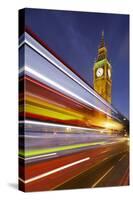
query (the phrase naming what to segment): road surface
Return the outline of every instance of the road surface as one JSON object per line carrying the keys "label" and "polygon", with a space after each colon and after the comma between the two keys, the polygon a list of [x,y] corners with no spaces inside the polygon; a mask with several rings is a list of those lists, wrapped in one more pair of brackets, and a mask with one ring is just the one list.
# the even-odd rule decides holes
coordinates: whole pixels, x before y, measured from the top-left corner
{"label": "road surface", "polygon": [[[124,138],[120,138],[116,142],[112,140],[108,142],[102,143],[100,140],[100,144],[92,142],[94,143],[92,145],[84,147],[79,147],[75,149],[63,150],[58,151],[41,155],[37,155],[27,158],[19,157],[20,165],[21,177],[19,178],[20,184],[20,188],[24,187],[24,190],[28,192],[33,191],[54,190],[69,189],[84,188],[105,187],[116,186],[129,185],[129,140]],[[25,170],[23,166],[25,162]]]}

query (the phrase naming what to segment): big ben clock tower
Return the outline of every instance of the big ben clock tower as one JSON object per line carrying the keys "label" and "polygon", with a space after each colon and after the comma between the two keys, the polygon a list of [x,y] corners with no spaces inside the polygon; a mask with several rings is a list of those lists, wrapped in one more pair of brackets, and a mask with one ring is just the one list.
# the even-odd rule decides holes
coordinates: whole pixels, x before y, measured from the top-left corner
{"label": "big ben clock tower", "polygon": [[105,46],[104,39],[104,32],[102,32],[102,36],[100,46],[98,49],[98,54],[95,64],[94,62],[93,72],[94,88],[104,99],[110,103],[111,103],[112,97],[112,79],[111,75],[112,73],[112,69],[111,65],[108,60],[107,55],[107,50]]}

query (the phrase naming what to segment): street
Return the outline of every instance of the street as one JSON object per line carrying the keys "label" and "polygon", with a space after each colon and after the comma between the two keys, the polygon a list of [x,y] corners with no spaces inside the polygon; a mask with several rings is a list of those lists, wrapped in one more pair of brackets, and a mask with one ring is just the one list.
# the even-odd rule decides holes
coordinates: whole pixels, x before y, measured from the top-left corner
{"label": "street", "polygon": [[[113,186],[120,186],[129,184],[129,168],[128,170],[129,162],[129,147],[128,142],[129,142],[127,138],[120,138],[116,142],[112,140],[108,142],[102,143],[97,143],[91,146],[83,148],[76,148],[76,151],[72,150],[67,151],[62,154],[65,150],[61,151],[40,156],[34,156],[29,159],[25,160],[25,179],[24,181],[23,172],[19,180],[20,182],[20,186],[25,182],[25,191],[29,192],[30,191],[51,190],[66,189],[87,188]],[[19,157],[20,163],[24,161],[21,157]],[[23,170],[23,167],[20,166],[20,170]]]}

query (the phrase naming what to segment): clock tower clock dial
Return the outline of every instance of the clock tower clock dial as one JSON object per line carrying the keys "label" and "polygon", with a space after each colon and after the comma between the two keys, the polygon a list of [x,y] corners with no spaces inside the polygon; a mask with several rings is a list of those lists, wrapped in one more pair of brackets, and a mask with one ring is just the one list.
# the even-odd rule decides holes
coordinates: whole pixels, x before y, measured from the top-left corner
{"label": "clock tower clock dial", "polygon": [[97,77],[101,77],[103,74],[103,67],[102,69],[101,67],[96,70],[96,75]]}
{"label": "clock tower clock dial", "polygon": [[111,65],[108,60],[107,53],[107,48],[105,47],[104,38],[104,32],[102,32],[102,36],[100,46],[98,49],[98,54],[95,64],[94,62],[93,72],[94,88],[98,94],[99,93],[106,101],[108,101],[110,104],[112,99],[111,97],[112,91],[112,81],[111,76],[112,78],[111,72],[112,74],[112,69]]}

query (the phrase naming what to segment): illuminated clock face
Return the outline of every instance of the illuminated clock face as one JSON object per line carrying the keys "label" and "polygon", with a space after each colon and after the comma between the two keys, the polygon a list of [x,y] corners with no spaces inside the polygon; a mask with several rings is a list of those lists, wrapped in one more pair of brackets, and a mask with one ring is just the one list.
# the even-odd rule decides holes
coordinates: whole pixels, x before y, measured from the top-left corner
{"label": "illuminated clock face", "polygon": [[109,68],[108,71],[108,77],[111,78],[111,72]]}
{"label": "illuminated clock face", "polygon": [[96,72],[96,76],[99,77],[101,77],[103,74],[103,68],[98,68]]}

